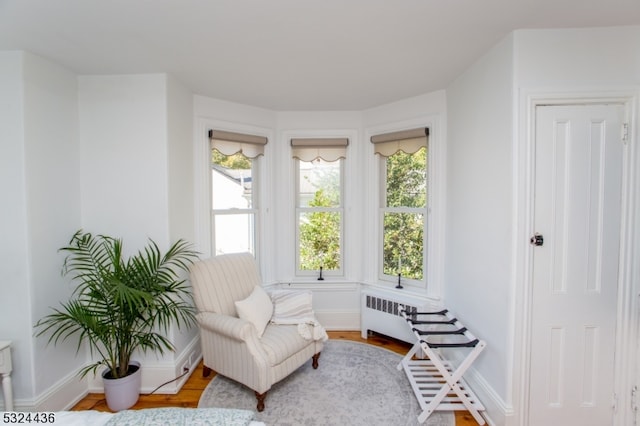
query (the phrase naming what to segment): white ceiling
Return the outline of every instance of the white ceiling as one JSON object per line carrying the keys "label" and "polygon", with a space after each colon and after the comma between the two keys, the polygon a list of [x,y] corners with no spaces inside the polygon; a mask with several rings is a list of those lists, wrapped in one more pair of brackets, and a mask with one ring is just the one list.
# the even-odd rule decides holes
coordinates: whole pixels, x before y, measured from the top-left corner
{"label": "white ceiling", "polygon": [[640,0],[56,0],[0,0],[0,50],[26,50],[52,60],[79,74],[170,73],[198,94],[275,110],[360,110],[444,88],[466,68],[497,42],[515,29],[632,25],[640,24]]}

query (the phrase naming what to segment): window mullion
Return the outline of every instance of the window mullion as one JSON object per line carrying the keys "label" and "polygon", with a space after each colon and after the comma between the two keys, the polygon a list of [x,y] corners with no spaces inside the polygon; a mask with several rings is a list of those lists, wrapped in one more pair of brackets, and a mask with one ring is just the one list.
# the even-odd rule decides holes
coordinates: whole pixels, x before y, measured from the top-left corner
{"label": "window mullion", "polygon": [[310,213],[317,212],[342,212],[344,209],[341,207],[298,207],[297,210],[298,212],[303,213],[312,212]]}
{"label": "window mullion", "polygon": [[418,208],[414,207],[382,207],[380,212],[397,213],[420,213],[425,214],[427,213],[427,209],[423,207]]}
{"label": "window mullion", "polygon": [[213,209],[211,210],[213,215],[225,215],[246,214],[257,214],[259,210],[257,209],[246,209],[235,208],[231,209]]}

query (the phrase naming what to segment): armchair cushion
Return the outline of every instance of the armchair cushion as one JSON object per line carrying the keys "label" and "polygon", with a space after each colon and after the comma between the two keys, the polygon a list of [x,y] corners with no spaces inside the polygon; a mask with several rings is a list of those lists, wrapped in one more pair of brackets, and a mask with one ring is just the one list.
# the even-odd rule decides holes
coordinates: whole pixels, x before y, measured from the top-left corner
{"label": "armchair cushion", "polygon": [[263,336],[260,340],[260,342],[267,355],[269,363],[273,366],[279,365],[293,355],[302,352],[305,348],[309,346],[309,340],[304,339],[297,330],[297,325],[278,325],[270,324],[267,327]]}
{"label": "armchair cushion", "polygon": [[243,319],[252,323],[255,327],[260,338],[263,335],[265,328],[270,320],[273,313],[273,304],[271,298],[261,286],[256,286],[252,292],[247,298],[235,302],[235,305],[239,318]]}

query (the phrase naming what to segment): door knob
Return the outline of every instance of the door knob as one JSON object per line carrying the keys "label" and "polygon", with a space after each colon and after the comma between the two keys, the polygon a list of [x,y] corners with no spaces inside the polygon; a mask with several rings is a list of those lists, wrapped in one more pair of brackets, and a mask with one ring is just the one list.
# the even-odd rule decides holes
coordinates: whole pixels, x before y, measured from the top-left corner
{"label": "door knob", "polygon": [[542,246],[544,242],[544,239],[542,235],[537,233],[535,234],[530,239],[530,244],[537,246]]}

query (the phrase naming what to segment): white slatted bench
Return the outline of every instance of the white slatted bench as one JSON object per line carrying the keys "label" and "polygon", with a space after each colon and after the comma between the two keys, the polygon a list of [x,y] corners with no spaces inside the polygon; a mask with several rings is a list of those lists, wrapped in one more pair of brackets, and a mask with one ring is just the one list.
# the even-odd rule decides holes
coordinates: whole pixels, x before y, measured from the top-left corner
{"label": "white slatted bench", "polygon": [[[464,380],[463,375],[486,346],[485,342],[476,338],[454,317],[445,309],[432,312],[407,312],[402,305],[399,311],[418,340],[398,365],[398,370],[404,370],[410,382],[422,410],[417,420],[422,424],[435,411],[467,410],[481,426],[486,422],[479,412],[484,411],[484,407]],[[457,367],[441,356],[440,348],[465,350],[466,355]]]}

